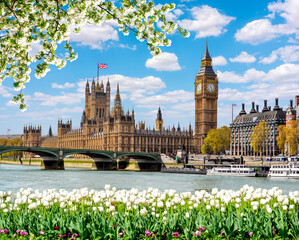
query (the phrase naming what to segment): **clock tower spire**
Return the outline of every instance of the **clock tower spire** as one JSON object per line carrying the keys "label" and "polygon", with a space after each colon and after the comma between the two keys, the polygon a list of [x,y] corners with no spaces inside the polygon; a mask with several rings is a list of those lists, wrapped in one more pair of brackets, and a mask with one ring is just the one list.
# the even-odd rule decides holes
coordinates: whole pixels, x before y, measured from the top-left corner
{"label": "clock tower spire", "polygon": [[201,61],[201,66],[200,70],[196,76],[195,81],[195,140],[195,148],[198,154],[201,152],[202,145],[204,144],[204,139],[207,135],[210,129],[217,129],[217,111],[218,89],[218,81],[217,76],[214,71],[212,65],[212,59],[209,54],[207,41],[206,43],[206,48],[203,57]]}

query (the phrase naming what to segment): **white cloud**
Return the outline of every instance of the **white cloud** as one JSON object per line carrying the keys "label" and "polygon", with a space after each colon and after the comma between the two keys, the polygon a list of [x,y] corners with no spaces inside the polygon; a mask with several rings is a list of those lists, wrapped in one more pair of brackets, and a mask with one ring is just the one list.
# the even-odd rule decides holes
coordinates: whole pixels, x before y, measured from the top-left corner
{"label": "white cloud", "polygon": [[6,105],[6,106],[10,107],[14,107],[19,106],[19,104],[11,100],[7,102]]}
{"label": "white cloud", "polygon": [[70,41],[77,42],[81,45],[85,46],[89,46],[93,49],[103,49],[104,46],[103,43],[110,40],[118,41],[119,40],[118,33],[114,28],[115,23],[111,22],[105,22],[100,25],[94,24],[87,24],[81,27],[81,31],[78,33],[71,32],[70,37]]}
{"label": "white cloud", "polygon": [[277,36],[277,32],[275,28],[268,19],[262,19],[258,20],[255,20],[246,24],[244,27],[238,30],[237,31],[235,35],[236,40],[242,42],[249,43],[253,45],[256,45],[270,40],[276,37]]}
{"label": "white cloud", "polygon": [[224,71],[226,72],[217,71],[217,75],[220,82],[240,83],[244,83],[252,81],[262,80],[266,77],[266,73],[262,71],[259,71],[253,68],[251,68],[245,72],[243,76],[235,73],[234,72]]}
{"label": "white cloud", "polygon": [[[285,82],[285,83],[292,82],[299,82],[299,64],[293,64],[287,63],[279,66],[274,69],[270,70],[267,74],[266,78],[268,81],[272,81],[280,83]],[[297,93],[298,95],[298,90],[299,88],[297,88]]]}
{"label": "white cloud", "polygon": [[2,97],[12,97],[12,95],[9,91],[9,88],[2,85],[0,85],[0,95],[2,95]]}
{"label": "white cloud", "polygon": [[[165,83],[159,78],[157,77],[151,76],[147,76],[142,78],[125,76],[117,74],[113,74],[115,75],[106,75],[100,76],[101,81],[103,78],[104,82],[105,87],[106,86],[106,82],[109,78],[109,80],[111,87],[111,91],[115,93],[117,84],[118,82],[120,87],[120,92],[132,92],[137,93],[141,91],[146,93],[153,92],[160,90],[166,87]],[[84,80],[77,83],[79,87],[77,92],[85,92],[86,80]],[[89,82],[91,86],[91,82],[89,81]]]}
{"label": "white cloud", "polygon": [[30,57],[31,56],[35,56],[41,49],[41,46],[40,41],[33,41],[30,45],[31,48],[28,53]]}
{"label": "white cloud", "polygon": [[232,62],[249,63],[252,63],[256,61],[256,58],[252,55],[248,54],[246,51],[242,51],[239,55],[234,58],[230,58],[228,59]]}
{"label": "white cloud", "polygon": [[128,44],[124,44],[121,43],[118,45],[120,48],[124,48],[129,49],[133,51],[134,51],[138,48],[137,47],[136,45],[130,46]]}
{"label": "white cloud", "polygon": [[258,62],[265,64],[269,64],[274,62],[278,59],[282,60],[284,62],[294,62],[299,61],[299,46],[293,45],[292,46],[288,46],[282,47],[276,50],[272,51],[272,53],[267,57],[263,58]]}
{"label": "white cloud", "polygon": [[181,70],[181,68],[178,62],[178,57],[173,53],[163,52],[162,54],[158,56],[154,56],[146,61],[145,66],[148,68],[152,68],[158,71],[176,71]]}
{"label": "white cloud", "polygon": [[129,100],[133,101],[134,103],[141,104],[167,104],[183,102],[187,102],[193,99],[194,97],[194,93],[192,92],[188,92],[184,90],[174,90],[176,91],[171,91],[160,94],[148,96],[139,97],[143,95],[137,94],[137,96],[133,93]]}
{"label": "white cloud", "polygon": [[65,84],[61,85],[60,85],[56,83],[52,83],[51,86],[53,88],[63,89],[67,88],[71,88],[75,87],[75,84],[73,83],[66,82]]}
{"label": "white cloud", "polygon": [[72,108],[56,108],[46,111],[32,111],[31,113],[30,108],[28,111],[21,113],[20,112],[16,113],[16,116],[28,117],[33,118],[44,118],[45,116],[52,115],[60,117],[63,115],[65,115],[67,113],[79,113],[83,112],[83,108],[79,107],[76,107]]}
{"label": "white cloud", "polygon": [[227,88],[219,90],[219,101],[229,100],[240,101],[238,100],[248,103],[252,101],[261,102],[265,99],[272,101],[276,98],[283,99],[287,100],[298,94],[299,84],[297,83],[285,83],[277,84],[273,83],[269,84],[261,83],[257,83],[247,88],[248,90],[244,90],[242,91],[237,89]]}
{"label": "white cloud", "polygon": [[184,19],[180,21],[179,22],[180,26],[190,31],[195,31],[196,33],[196,37],[194,38],[201,38],[211,36],[218,36],[223,33],[226,32],[225,26],[229,24],[230,22],[231,21],[235,19],[235,17],[232,17],[221,14],[216,8],[213,8],[207,5],[204,5],[200,7],[192,7],[191,12],[193,19]]}
{"label": "white cloud", "polygon": [[299,64],[296,64],[286,63],[268,71],[267,73],[263,71],[259,71],[254,68],[252,68],[248,70],[243,74],[245,75],[240,75],[233,72],[226,71],[226,72],[217,71],[218,78],[220,82],[243,83],[245,83],[253,81],[264,81],[281,83],[283,82],[287,83],[294,82],[299,82]]}
{"label": "white cloud", "polygon": [[32,100],[39,101],[41,106],[56,106],[59,104],[72,105],[77,103],[81,103],[82,99],[84,98],[84,94],[80,93],[66,93],[62,95],[59,95],[55,96],[49,95],[39,92],[35,92],[33,96]]}
{"label": "white cloud", "polygon": [[[295,34],[297,37],[299,34],[299,14],[298,16],[299,8],[299,0],[286,0],[285,2],[277,1],[278,2],[269,3],[268,8],[270,14],[266,16],[271,19],[259,19],[248,23],[242,28],[237,31],[235,35],[236,40],[254,45],[269,41],[273,39],[282,35],[286,35]],[[276,21],[275,14],[279,14],[284,20],[284,23],[274,24],[270,21]]]}
{"label": "white cloud", "polygon": [[215,66],[222,66],[227,64],[227,59],[226,61],[225,57],[221,56],[216,56],[218,57],[213,57],[212,59],[214,67]]}

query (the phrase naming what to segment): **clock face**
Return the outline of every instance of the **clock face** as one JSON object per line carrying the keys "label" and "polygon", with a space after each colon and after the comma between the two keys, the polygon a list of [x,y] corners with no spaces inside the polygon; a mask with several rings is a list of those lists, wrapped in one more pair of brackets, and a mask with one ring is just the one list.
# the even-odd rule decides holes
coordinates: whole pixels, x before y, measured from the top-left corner
{"label": "clock face", "polygon": [[201,84],[200,82],[198,85],[197,83],[196,92],[199,93],[201,92],[201,87],[202,89]]}
{"label": "clock face", "polygon": [[207,87],[208,91],[211,93],[213,93],[215,90],[215,85],[211,83],[209,83]]}

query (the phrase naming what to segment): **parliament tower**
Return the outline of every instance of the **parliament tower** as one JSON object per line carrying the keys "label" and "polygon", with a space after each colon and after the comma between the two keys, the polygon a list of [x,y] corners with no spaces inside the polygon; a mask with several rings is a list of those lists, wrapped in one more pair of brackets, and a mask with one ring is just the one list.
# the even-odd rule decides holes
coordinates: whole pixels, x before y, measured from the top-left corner
{"label": "parliament tower", "polygon": [[195,149],[197,153],[201,152],[202,145],[204,144],[204,139],[207,135],[210,129],[217,129],[217,110],[218,88],[218,81],[217,76],[214,71],[212,67],[212,60],[209,54],[207,43],[204,55],[201,61],[201,66],[200,70],[196,76],[195,81],[195,134],[194,138],[195,142]]}

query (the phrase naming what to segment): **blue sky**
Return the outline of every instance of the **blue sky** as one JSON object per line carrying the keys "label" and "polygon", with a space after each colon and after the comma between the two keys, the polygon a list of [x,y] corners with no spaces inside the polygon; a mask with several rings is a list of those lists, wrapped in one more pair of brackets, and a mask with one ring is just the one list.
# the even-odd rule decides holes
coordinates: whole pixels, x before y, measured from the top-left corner
{"label": "blue sky", "polygon": [[[65,68],[59,70],[55,67],[42,79],[36,79],[32,73],[31,80],[24,91],[29,106],[27,112],[22,112],[10,101],[13,95],[12,80],[6,79],[0,87],[0,134],[7,134],[7,129],[11,129],[10,134],[22,133],[24,124],[42,125],[43,136],[47,134],[50,124],[56,135],[58,118],[73,120],[73,127],[78,129],[84,105],[84,90],[86,79],[91,79],[97,75],[97,61],[108,64],[108,68],[100,71],[100,78],[105,84],[109,76],[112,90],[112,107],[117,82],[119,82],[122,101],[125,112],[134,108],[136,121],[145,120],[147,126],[152,128],[155,124],[157,109],[161,106],[165,126],[180,125],[185,128],[191,123],[194,128],[194,82],[196,74],[199,70],[207,38],[210,54],[213,59],[214,70],[217,72],[219,83],[218,116],[218,127],[231,124],[231,106],[235,102],[234,117],[240,111],[241,103],[246,103],[246,110],[250,111],[252,100],[262,107],[264,98],[268,100],[268,105],[273,107],[275,97],[279,97],[279,105],[286,108],[290,99],[299,94],[299,0],[279,1],[266,1],[262,0],[240,1],[202,0],[204,1],[181,0],[183,1],[173,1],[176,5],[176,10],[168,14],[168,18],[176,21],[190,32],[190,38],[183,38],[177,33],[171,34],[172,46],[162,48],[163,54],[158,58],[152,58],[146,44],[136,40],[132,33],[128,36],[123,36],[112,23],[106,23],[100,26],[83,26],[80,35],[71,34],[71,42],[79,56],[77,60],[67,64]],[[164,4],[169,1],[155,1],[156,4]]]}

